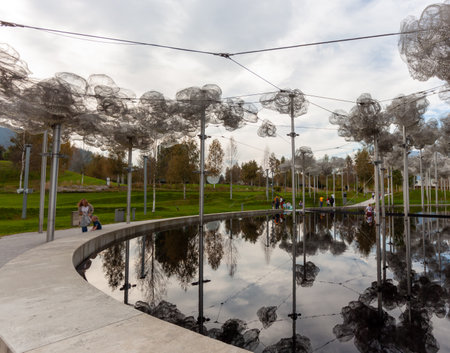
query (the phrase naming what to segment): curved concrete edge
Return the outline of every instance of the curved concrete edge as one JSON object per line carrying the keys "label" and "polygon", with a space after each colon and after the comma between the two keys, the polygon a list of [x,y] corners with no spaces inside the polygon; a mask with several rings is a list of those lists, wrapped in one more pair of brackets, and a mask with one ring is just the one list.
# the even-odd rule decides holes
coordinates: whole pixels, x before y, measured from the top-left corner
{"label": "curved concrete edge", "polygon": [[[0,268],[0,353],[19,352],[103,352],[107,353],[122,352],[176,352],[180,351],[211,352],[244,352],[244,350],[198,334],[147,315],[115,300],[89,284],[77,273],[74,267],[93,254],[107,247],[111,243],[133,237],[141,232],[161,230],[173,226],[199,223],[197,215],[177,218],[137,222],[126,225],[109,225],[100,231],[83,233],[78,235],[56,240],[27,251]],[[280,210],[261,210],[255,211],[226,213],[205,215],[205,222],[226,217],[253,216],[276,212]]]}

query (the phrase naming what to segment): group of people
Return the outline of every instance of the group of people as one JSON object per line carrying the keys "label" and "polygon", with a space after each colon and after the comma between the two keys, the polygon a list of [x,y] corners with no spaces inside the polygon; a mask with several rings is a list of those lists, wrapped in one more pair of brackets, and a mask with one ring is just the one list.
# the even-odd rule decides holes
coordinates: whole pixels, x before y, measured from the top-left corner
{"label": "group of people", "polygon": [[273,202],[272,200],[272,208],[275,209],[292,209],[292,204],[289,202],[285,202],[285,200],[281,197],[277,195],[274,198]]}
{"label": "group of people", "polygon": [[[330,195],[332,196],[326,199],[327,206],[329,206],[333,207],[335,201],[334,196],[335,195]],[[323,207],[324,197],[321,196],[319,199],[319,203],[320,207]]]}
{"label": "group of people", "polygon": [[78,205],[79,223],[83,233],[88,231],[88,227],[92,221],[93,226],[91,230],[101,230],[102,226],[97,216],[93,215],[94,207],[84,198],[79,201]]}

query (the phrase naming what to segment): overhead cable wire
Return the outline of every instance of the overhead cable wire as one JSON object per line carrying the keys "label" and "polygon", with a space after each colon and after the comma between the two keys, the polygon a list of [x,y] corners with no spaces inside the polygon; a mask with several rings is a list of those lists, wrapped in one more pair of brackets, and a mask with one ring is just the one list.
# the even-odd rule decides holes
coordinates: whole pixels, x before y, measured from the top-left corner
{"label": "overhead cable wire", "polygon": [[9,27],[15,27],[31,29],[57,34],[62,34],[87,38],[91,39],[95,39],[106,40],[119,44],[133,44],[138,45],[155,47],[168,49],[187,52],[204,54],[215,55],[219,55],[218,53],[207,51],[172,46],[146,42],[109,37],[89,34],[77,32],[66,31],[48,28],[26,25],[9,22],[0,20],[0,26]]}
{"label": "overhead cable wire", "polygon": [[391,36],[395,36],[405,34],[411,34],[425,31],[427,30],[415,30],[413,31],[397,32],[372,35],[346,38],[342,39],[324,41],[308,43],[292,45],[288,46],[284,46],[269,48],[245,51],[228,54],[226,55],[232,56],[249,54],[265,52],[282,50],[291,49],[310,46],[314,46],[344,42],[354,41],[368,39],[378,38]]}
{"label": "overhead cable wire", "polygon": [[276,85],[266,79],[252,70],[238,62],[230,57],[228,57],[228,59],[236,64],[247,71],[251,73],[265,82],[281,91],[282,91],[282,89]]}
{"label": "overhead cable wire", "polygon": [[386,33],[382,34],[371,35],[339,39],[291,45],[245,51],[230,53],[224,53],[180,47],[145,42],[111,37],[87,34],[85,33],[61,30],[35,26],[20,24],[12,22],[0,20],[0,26],[24,28],[53,33],[58,34],[63,34],[88,38],[107,40],[112,42],[132,44],[156,47],[174,50],[219,56],[229,59],[232,56],[282,50],[305,47],[310,46],[314,46],[337,43],[385,37],[394,36],[405,34],[411,34],[426,31],[426,29],[410,31]]}

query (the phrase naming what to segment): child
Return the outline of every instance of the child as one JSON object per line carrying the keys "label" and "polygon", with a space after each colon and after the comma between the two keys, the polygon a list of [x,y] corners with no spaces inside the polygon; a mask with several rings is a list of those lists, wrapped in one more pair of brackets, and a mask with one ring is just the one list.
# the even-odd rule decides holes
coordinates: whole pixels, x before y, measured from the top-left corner
{"label": "child", "polygon": [[92,216],[93,228],[91,229],[92,231],[97,230],[101,230],[102,228],[102,226],[97,216]]}

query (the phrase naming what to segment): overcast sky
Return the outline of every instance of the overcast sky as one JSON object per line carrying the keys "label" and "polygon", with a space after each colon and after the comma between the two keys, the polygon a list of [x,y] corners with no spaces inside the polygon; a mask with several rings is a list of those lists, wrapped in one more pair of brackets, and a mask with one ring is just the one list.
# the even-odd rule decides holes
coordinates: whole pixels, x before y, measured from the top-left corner
{"label": "overcast sky", "polygon": [[[234,52],[385,33],[399,32],[401,20],[411,15],[418,18],[425,7],[434,2],[424,0],[290,0],[230,0],[226,1],[206,0],[127,0],[77,0],[67,1],[45,0],[3,0],[0,20],[35,26],[215,52]],[[55,72],[70,71],[86,78],[91,74],[100,73],[110,75],[120,87],[131,89],[138,96],[149,90],[156,90],[173,99],[179,89],[213,83],[221,87],[224,97],[275,91],[274,87],[227,59],[221,57],[145,46],[112,44],[103,42],[82,40],[29,29],[0,27],[0,39],[17,50],[32,72],[32,77],[41,78],[52,76]],[[413,80],[397,49],[398,36],[237,56],[233,58],[280,88],[300,89],[305,94],[355,101],[361,93],[370,93],[374,99],[389,100],[401,93],[407,94],[439,86],[444,83],[434,78],[424,82]],[[337,135],[336,127],[329,124],[329,110],[343,109],[348,111],[354,104],[308,96],[311,103],[306,114],[296,119],[296,147],[310,146],[318,159],[325,154],[343,157],[359,148],[360,144],[347,142]],[[261,120],[268,118],[277,126],[278,138],[259,138],[256,133],[259,122],[230,133],[223,128],[208,127],[207,134],[219,139],[225,149],[231,136],[238,142],[239,162],[254,159],[261,164],[265,148],[279,157],[290,157],[290,141],[286,135],[290,130],[290,117],[262,109],[258,114]],[[431,103],[427,116],[439,117],[448,112],[449,107],[435,95],[429,98]],[[249,96],[246,101],[258,102],[259,96]]]}

